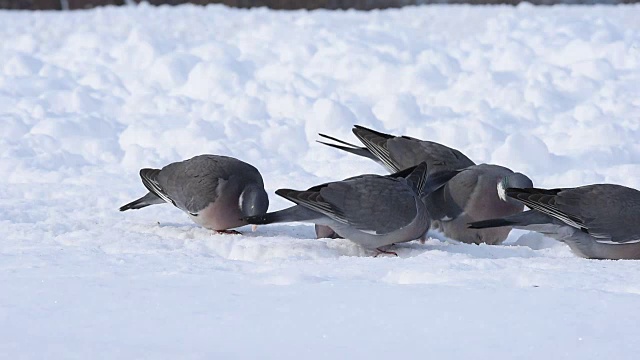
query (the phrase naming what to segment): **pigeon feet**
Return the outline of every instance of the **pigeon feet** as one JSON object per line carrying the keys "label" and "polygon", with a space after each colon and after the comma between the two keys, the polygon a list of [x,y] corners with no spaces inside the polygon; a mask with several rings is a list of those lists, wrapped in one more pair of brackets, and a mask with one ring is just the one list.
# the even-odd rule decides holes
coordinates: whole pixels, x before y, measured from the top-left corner
{"label": "pigeon feet", "polygon": [[384,254],[393,255],[397,257],[399,255],[396,252],[384,250],[380,248],[376,248],[376,252],[377,251],[379,252],[373,257],[378,257],[379,255]]}
{"label": "pigeon feet", "polygon": [[238,231],[234,230],[214,230],[214,234],[218,234],[235,235],[242,235],[242,233]]}

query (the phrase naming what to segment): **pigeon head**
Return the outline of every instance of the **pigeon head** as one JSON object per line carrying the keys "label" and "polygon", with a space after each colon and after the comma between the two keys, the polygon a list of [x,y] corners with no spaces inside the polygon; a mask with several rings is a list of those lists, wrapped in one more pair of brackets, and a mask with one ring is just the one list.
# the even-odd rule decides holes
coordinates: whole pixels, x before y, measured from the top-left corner
{"label": "pigeon head", "polygon": [[514,173],[504,177],[498,182],[497,187],[498,194],[501,200],[506,202],[519,203],[515,200],[510,198],[506,195],[506,189],[511,188],[532,188],[533,184],[532,180],[525,175],[521,173]]}
{"label": "pigeon head", "polygon": [[267,212],[269,203],[268,195],[262,187],[255,184],[251,184],[246,186],[240,196],[238,204],[241,211],[244,216],[253,216],[265,214]]}

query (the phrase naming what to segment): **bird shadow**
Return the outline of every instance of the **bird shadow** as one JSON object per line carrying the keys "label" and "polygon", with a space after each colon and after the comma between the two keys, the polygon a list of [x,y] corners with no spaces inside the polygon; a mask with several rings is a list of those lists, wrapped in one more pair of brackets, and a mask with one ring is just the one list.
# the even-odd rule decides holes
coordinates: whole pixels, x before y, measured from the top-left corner
{"label": "bird shadow", "polygon": [[169,228],[190,229],[198,229],[203,228],[199,226],[199,225],[191,223],[166,222],[162,222],[158,221],[157,226],[161,228]]}
{"label": "bird shadow", "polygon": [[307,225],[280,225],[258,226],[254,232],[250,226],[245,226],[234,229],[239,234],[228,233],[230,234],[220,233],[213,230],[207,230],[196,224],[189,223],[167,222],[157,222],[157,227],[171,229],[196,230],[200,229],[201,230],[210,232],[211,235],[232,236],[241,236],[251,238],[285,236],[297,239],[316,239],[314,227]]}
{"label": "bird shadow", "polygon": [[243,236],[251,238],[266,237],[272,237],[285,236],[297,239],[316,239],[315,231],[313,226],[301,224],[294,224],[290,225],[280,225],[258,226],[256,230],[253,232],[250,226],[245,226],[237,229]]}
{"label": "bird shadow", "polygon": [[[546,256],[539,251],[557,246],[555,240],[540,237],[539,234],[530,235],[525,233],[520,236],[510,236],[506,243],[501,245],[473,244],[467,244],[448,238],[438,231],[429,231],[426,243],[416,241],[394,244],[384,249],[396,253],[398,258],[408,258],[425,256],[432,252],[441,252],[464,255],[471,258],[486,259],[521,258],[532,258]],[[375,250],[367,250],[357,251],[353,248],[360,248],[346,239],[317,239],[313,225],[303,224],[274,224],[266,226],[260,226],[253,232],[251,226],[245,226],[235,229],[241,234],[219,234],[213,231],[204,229],[195,224],[172,222],[158,222],[157,226],[161,228],[197,232],[204,231],[213,236],[219,236],[242,239],[252,239],[257,242],[261,238],[271,238],[284,237],[299,240],[322,241],[326,243],[326,249],[338,256],[377,257],[384,258],[388,257],[395,258],[393,254],[381,254]]]}

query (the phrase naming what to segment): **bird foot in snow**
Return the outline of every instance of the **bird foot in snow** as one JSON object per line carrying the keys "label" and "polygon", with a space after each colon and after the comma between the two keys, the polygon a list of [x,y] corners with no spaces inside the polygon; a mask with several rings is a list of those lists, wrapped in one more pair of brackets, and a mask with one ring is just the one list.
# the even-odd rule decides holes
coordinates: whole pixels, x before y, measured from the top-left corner
{"label": "bird foot in snow", "polygon": [[379,252],[373,257],[378,257],[379,255],[384,254],[393,255],[397,257],[399,255],[396,252],[384,250],[380,248],[378,248],[375,250]]}
{"label": "bird foot in snow", "polygon": [[218,234],[235,235],[242,235],[242,233],[238,231],[234,230],[215,230],[214,229],[213,234]]}

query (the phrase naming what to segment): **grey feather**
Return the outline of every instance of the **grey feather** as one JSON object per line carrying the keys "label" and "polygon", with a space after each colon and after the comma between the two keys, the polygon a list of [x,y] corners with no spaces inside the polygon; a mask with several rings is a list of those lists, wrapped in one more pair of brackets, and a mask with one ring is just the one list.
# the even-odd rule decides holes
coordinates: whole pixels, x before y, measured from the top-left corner
{"label": "grey feather", "polygon": [[124,211],[132,209],[139,209],[148,206],[156,204],[160,204],[165,203],[165,201],[153,193],[150,192],[142,197],[134,201],[120,207],[119,211]]}
{"label": "grey feather", "polygon": [[177,206],[176,202],[172,199],[170,197],[165,190],[163,190],[161,186],[158,182],[157,178],[160,173],[160,170],[156,169],[145,168],[140,170],[140,176],[144,186],[153,194],[164,201],[173,205]]}

